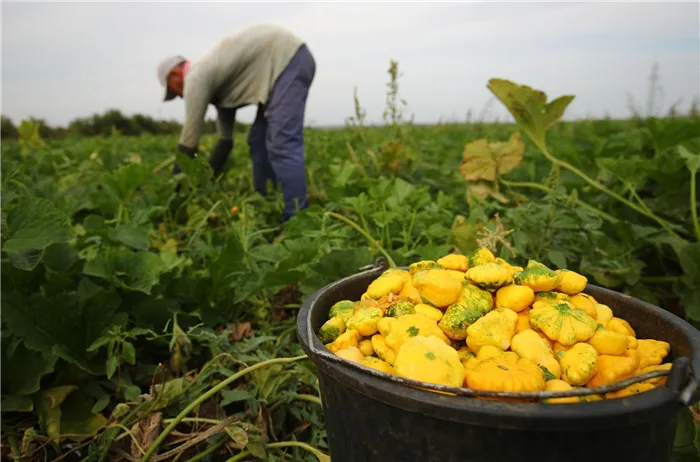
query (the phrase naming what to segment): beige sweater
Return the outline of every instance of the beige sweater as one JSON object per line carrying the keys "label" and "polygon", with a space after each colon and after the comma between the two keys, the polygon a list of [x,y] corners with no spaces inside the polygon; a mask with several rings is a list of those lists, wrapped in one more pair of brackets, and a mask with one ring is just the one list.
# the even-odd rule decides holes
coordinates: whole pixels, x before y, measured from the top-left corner
{"label": "beige sweater", "polygon": [[220,137],[228,139],[232,138],[235,110],[240,107],[253,104],[265,104],[276,80],[304,42],[292,33],[281,27],[274,25],[256,25],[223,38],[211,51],[197,61],[193,62],[184,80],[185,119],[179,143],[189,148],[197,148],[202,132],[206,111],[209,104],[215,105],[218,113],[217,121]]}

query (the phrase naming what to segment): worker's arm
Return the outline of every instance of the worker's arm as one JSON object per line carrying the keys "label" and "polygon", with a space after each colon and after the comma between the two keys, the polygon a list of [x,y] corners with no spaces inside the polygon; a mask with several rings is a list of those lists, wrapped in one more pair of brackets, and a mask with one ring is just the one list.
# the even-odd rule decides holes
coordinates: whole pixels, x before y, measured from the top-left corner
{"label": "worker's arm", "polygon": [[185,108],[185,118],[180,136],[178,150],[185,152],[192,153],[191,158],[198,150],[200,137],[201,137],[204,125],[204,120],[211,96],[211,86],[199,79],[186,79],[184,96]]}
{"label": "worker's arm", "polygon": [[211,154],[209,162],[213,170],[215,175],[219,175],[223,170],[233,148],[233,132],[235,121],[236,109],[217,107],[217,125],[219,134],[219,138]]}

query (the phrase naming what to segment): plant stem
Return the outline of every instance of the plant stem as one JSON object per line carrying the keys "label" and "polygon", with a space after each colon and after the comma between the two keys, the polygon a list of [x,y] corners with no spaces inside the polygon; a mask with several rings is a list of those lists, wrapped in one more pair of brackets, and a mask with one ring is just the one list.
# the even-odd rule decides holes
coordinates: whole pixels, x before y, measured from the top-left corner
{"label": "plant stem", "polygon": [[13,457],[17,458],[18,460],[20,457],[20,453],[19,448],[17,442],[17,438],[13,435],[9,435],[8,438],[8,443],[11,449]]}
{"label": "plant stem", "polygon": [[261,362],[246,368],[227,378],[201,395],[181,411],[172,421],[160,434],[142,458],[140,462],[147,462],[174,429],[191,411],[223,389],[243,376],[255,370],[273,364],[294,362],[308,357],[305,354],[300,356],[285,358],[275,358]]}
{"label": "plant stem", "polygon": [[685,240],[669,227],[669,223],[659,217],[653,213],[648,211],[634,203],[628,200],[589,177],[583,172],[569,163],[559,159],[549,152],[545,144],[533,140],[536,145],[542,152],[548,160],[570,171],[578,176],[591,186],[600,191],[617,200],[632,209],[654,221],[664,228],[674,237],[682,241]]}
{"label": "plant stem", "polygon": [[[312,453],[318,457],[320,456],[328,457],[320,451],[313,447],[305,443],[294,441],[283,441],[285,442],[270,443],[266,444],[266,448],[275,448],[294,447],[298,447],[306,450]],[[226,462],[237,462],[241,460],[246,456],[250,455],[250,452],[246,450],[227,460]]]}
{"label": "plant stem", "polygon": [[[206,424],[217,425],[221,423],[221,420],[202,418],[184,418],[179,421],[185,423],[201,423]],[[175,420],[175,418],[168,419],[163,419],[163,424],[168,424]]]}
{"label": "plant stem", "polygon": [[217,450],[227,442],[229,438],[223,438],[220,442],[209,446],[203,452],[199,453],[186,461],[187,462],[195,462],[204,458]]}
{"label": "plant stem", "polygon": [[[514,187],[519,187],[537,189],[547,193],[552,193],[551,189],[541,184],[529,182],[518,182],[499,179],[500,182],[507,186]],[[577,198],[573,200],[579,205],[590,210],[590,211],[613,224],[618,222],[619,220],[603,211],[598,209],[587,203]]]}
{"label": "plant stem", "polygon": [[696,176],[697,172],[691,170],[690,189],[690,200],[691,214],[697,242],[700,242],[700,221],[698,218],[698,214],[696,198]]}
{"label": "plant stem", "polygon": [[344,216],[333,212],[328,211],[325,214],[332,217],[344,222],[353,228],[357,231],[369,242],[371,246],[376,246],[377,248],[387,260],[391,268],[396,268],[396,264],[392,258],[379,242],[373,239],[370,235],[351,220]]}

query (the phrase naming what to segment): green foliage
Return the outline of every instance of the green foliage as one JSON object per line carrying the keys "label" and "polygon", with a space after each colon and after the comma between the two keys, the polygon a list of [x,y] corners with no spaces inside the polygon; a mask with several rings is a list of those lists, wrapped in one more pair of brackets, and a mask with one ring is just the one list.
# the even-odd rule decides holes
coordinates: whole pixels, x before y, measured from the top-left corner
{"label": "green foliage", "polygon": [[[494,79],[489,87],[513,109],[519,124],[421,127],[403,123],[397,80],[399,66],[391,62],[386,126],[367,128],[358,98],[352,129],[309,131],[306,136],[311,207],[281,226],[283,203],[279,191],[264,199],[253,191],[244,132],[237,137],[230,171],[214,180],[205,158],[176,157],[183,173],[173,178],[163,162],[173,155],[177,136],[124,138],[133,129],[114,113],[94,132],[110,138],[76,139],[30,144],[2,143],[2,410],[3,434],[19,458],[70,453],[88,461],[119,459],[125,453],[140,459],[148,449],[185,460],[205,452],[213,460],[236,456],[299,461],[326,460],[327,444],[314,365],[304,359],[249,369],[265,361],[302,355],[295,333],[295,313],[303,301],[321,286],[358,271],[381,255],[402,266],[457,250],[467,254],[482,243],[505,258],[522,263],[533,257],[552,267],[576,269],[593,282],[657,303],[690,320],[700,321],[696,178],[700,149],[698,120],[677,117],[672,120],[558,122],[570,98],[548,103],[543,93]],[[693,453],[694,430],[683,417],[676,443],[685,457]],[[160,433],[177,419],[177,435]],[[212,389],[238,373],[242,375],[211,394]],[[202,140],[205,147],[216,140],[211,135]],[[206,430],[212,436],[196,440]]]}

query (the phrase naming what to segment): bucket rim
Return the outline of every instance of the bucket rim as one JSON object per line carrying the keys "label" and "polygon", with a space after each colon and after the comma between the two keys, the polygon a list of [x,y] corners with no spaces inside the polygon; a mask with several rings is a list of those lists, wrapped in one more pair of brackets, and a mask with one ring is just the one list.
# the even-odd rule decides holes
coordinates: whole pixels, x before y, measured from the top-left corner
{"label": "bucket rim", "polygon": [[[381,257],[373,266],[362,268],[360,272],[345,277],[330,283],[315,292],[303,304],[297,317],[297,332],[302,348],[312,361],[326,374],[359,392],[394,406],[458,421],[465,421],[465,415],[469,413],[469,419],[484,422],[497,418],[501,427],[506,418],[516,425],[518,419],[549,421],[560,423],[568,418],[585,426],[586,421],[603,419],[612,425],[634,411],[633,422],[640,422],[644,413],[649,420],[657,420],[662,408],[674,413],[681,406],[687,405],[698,400],[698,392],[693,371],[700,370],[700,332],[684,320],[670,312],[640,299],[589,283],[584,291],[624,298],[628,301],[652,311],[665,321],[678,327],[689,342],[692,352],[692,358],[681,357],[674,360],[672,370],[652,375],[657,376],[668,375],[667,384],[642,393],[610,400],[543,405],[539,402],[511,402],[468,398],[464,396],[449,396],[414,387],[425,383],[402,378],[393,379],[391,375],[354,363],[341,360],[327,350],[312,330],[311,316],[323,295],[354,280],[380,274],[389,268]],[[569,392],[550,392],[544,397],[577,396]],[[583,391],[577,395],[590,395],[594,391]],[[447,387],[435,386],[435,389],[451,389]],[[538,393],[526,393],[532,398]],[[646,380],[642,378],[631,383]]]}

